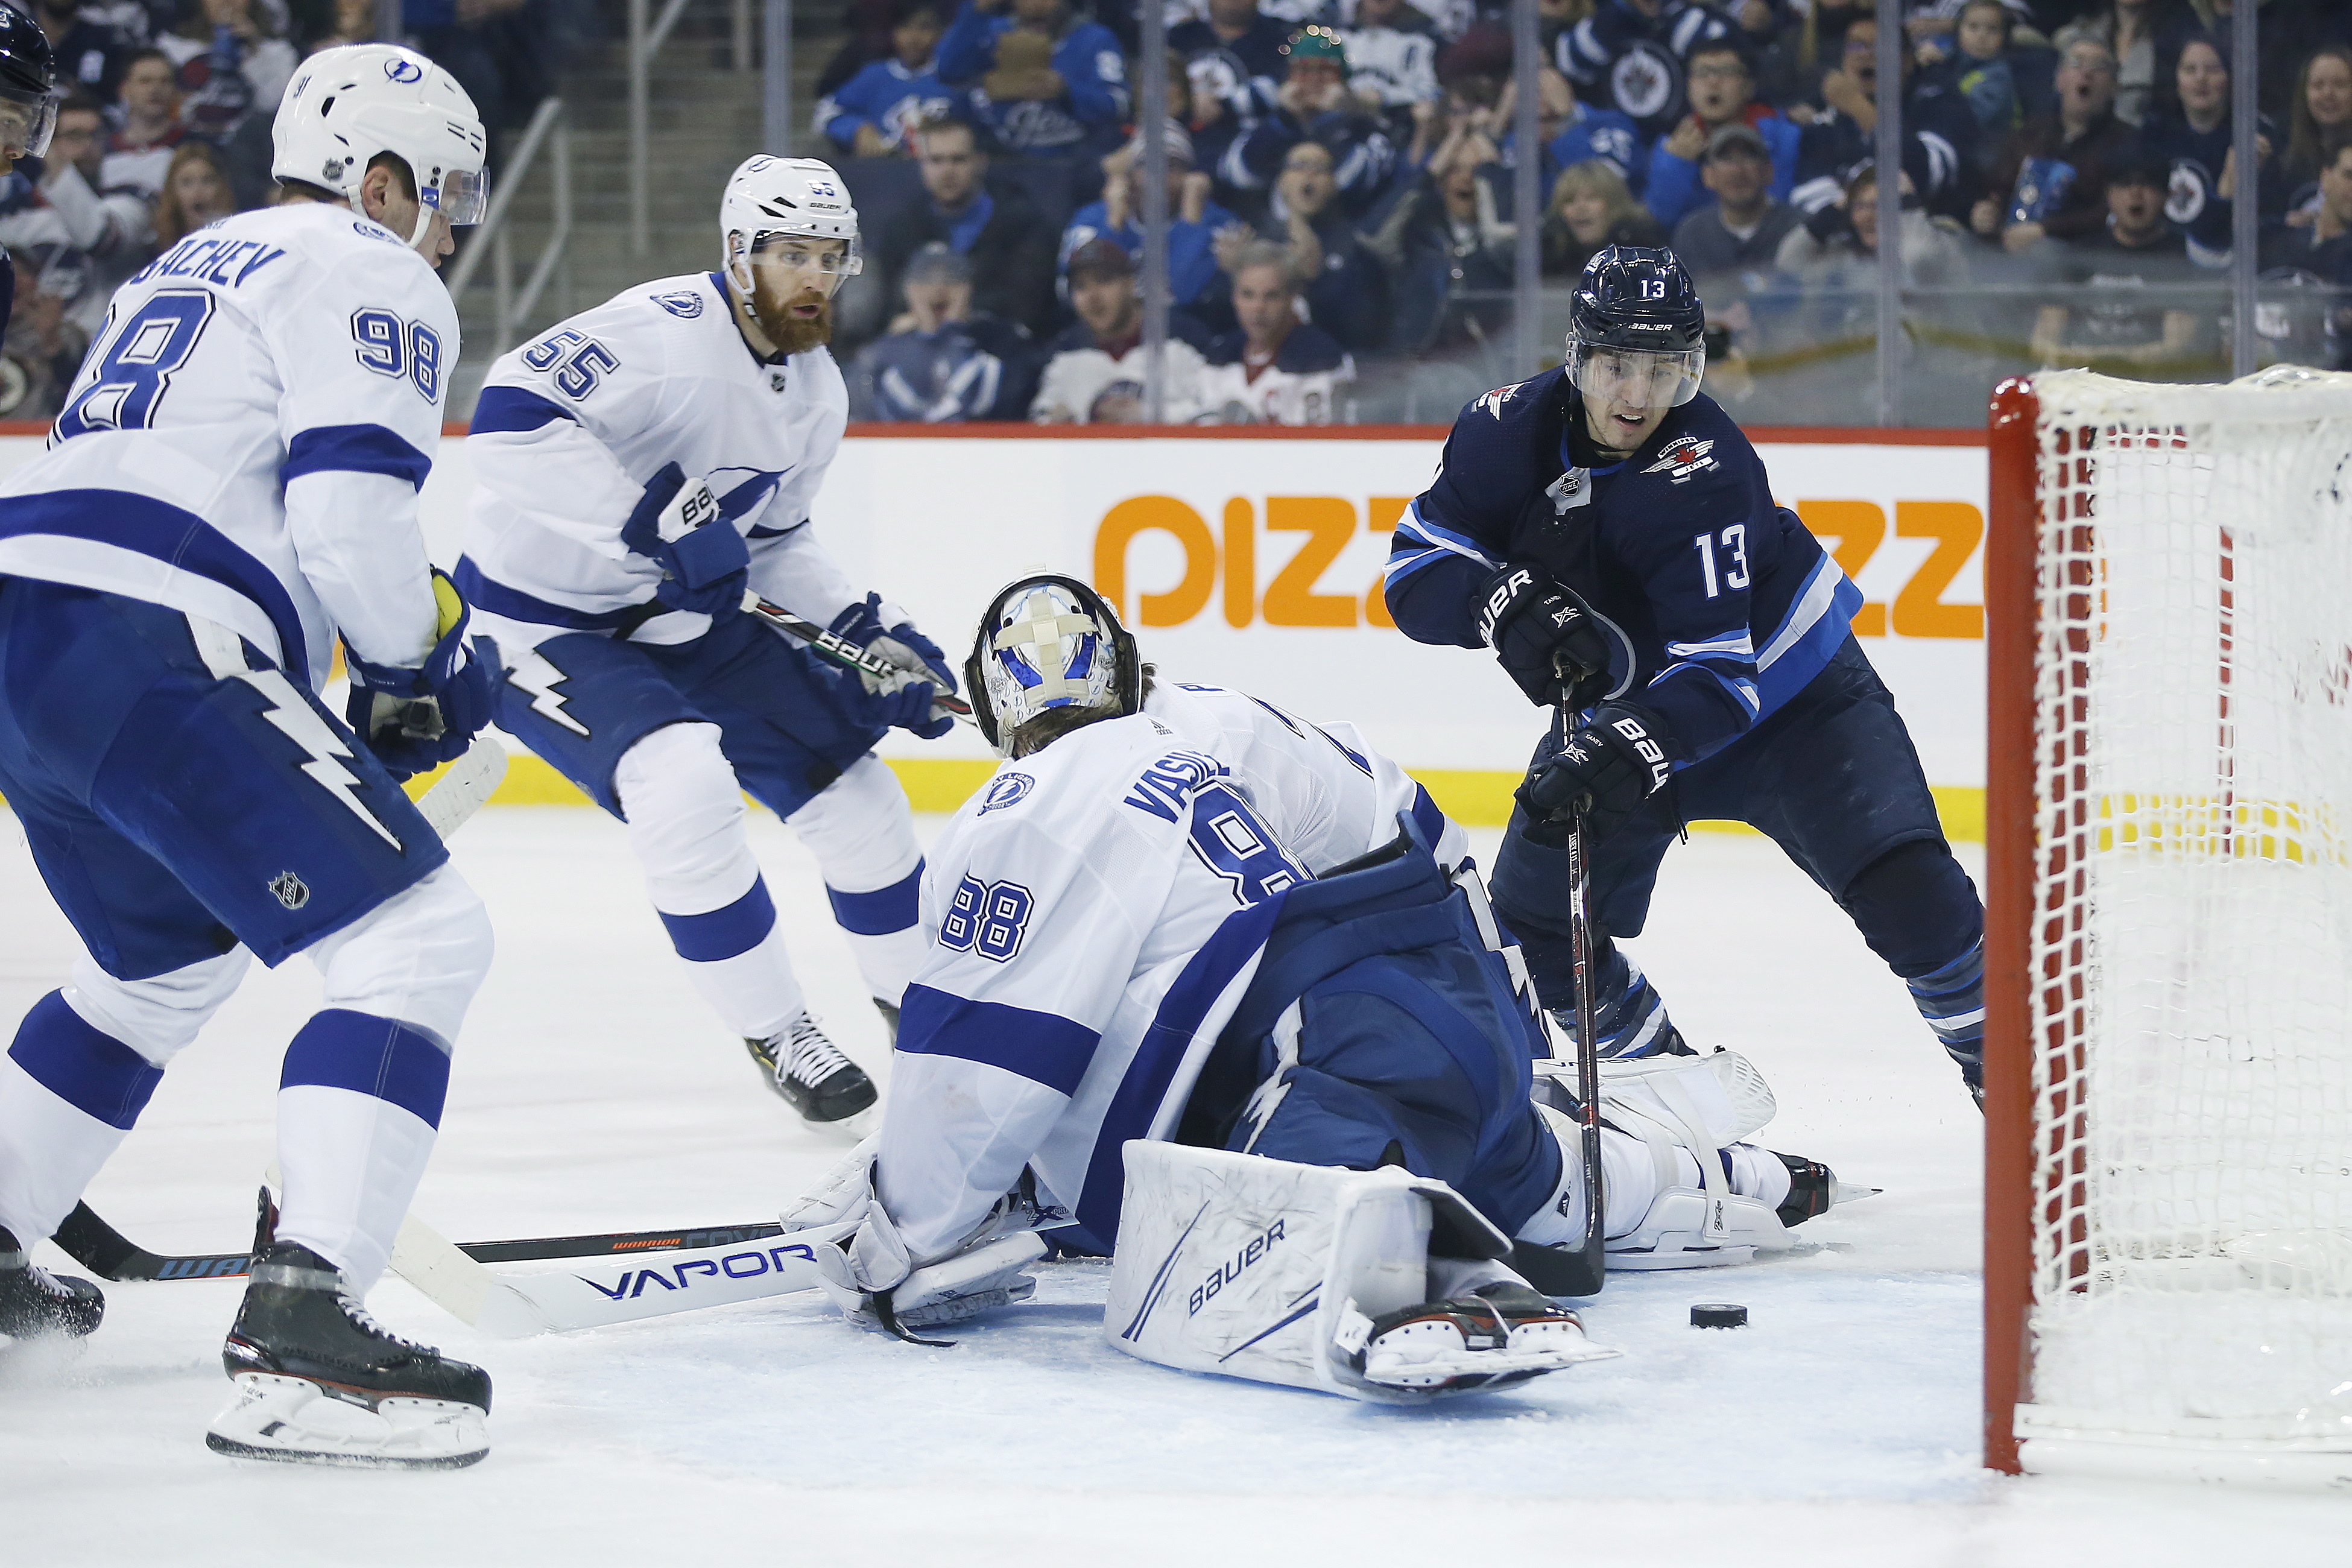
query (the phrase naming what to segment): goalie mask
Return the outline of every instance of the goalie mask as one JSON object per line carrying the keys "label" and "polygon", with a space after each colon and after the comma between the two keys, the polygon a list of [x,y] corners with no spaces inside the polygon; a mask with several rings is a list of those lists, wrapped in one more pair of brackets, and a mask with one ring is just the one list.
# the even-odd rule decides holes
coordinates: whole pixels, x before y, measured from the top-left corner
{"label": "goalie mask", "polygon": [[1123,716],[1140,710],[1141,672],[1133,640],[1102,596],[1074,578],[1041,574],[1018,581],[998,593],[982,617],[964,675],[979,729],[1000,754],[1010,755],[1016,732],[1044,713],[1061,708],[1100,709]]}

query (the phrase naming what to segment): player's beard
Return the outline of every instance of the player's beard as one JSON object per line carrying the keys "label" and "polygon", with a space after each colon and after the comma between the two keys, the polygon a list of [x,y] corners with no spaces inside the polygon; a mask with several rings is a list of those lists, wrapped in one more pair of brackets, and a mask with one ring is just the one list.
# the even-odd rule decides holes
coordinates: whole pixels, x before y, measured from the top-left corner
{"label": "player's beard", "polygon": [[[799,354],[829,342],[832,321],[829,296],[814,287],[803,287],[788,299],[781,298],[766,279],[754,272],[751,310],[765,336],[785,355]],[[814,314],[804,317],[794,313],[796,307],[815,306]]]}

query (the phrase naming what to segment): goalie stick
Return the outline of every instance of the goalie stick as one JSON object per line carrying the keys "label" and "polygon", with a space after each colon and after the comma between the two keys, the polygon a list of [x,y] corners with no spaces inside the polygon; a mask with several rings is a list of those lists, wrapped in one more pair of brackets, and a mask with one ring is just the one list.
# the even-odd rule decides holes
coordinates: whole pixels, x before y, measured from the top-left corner
{"label": "goalie stick", "polygon": [[[933,679],[927,673],[911,671],[761,597],[756,591],[747,591],[743,603],[743,611],[801,641],[819,658],[844,669],[881,679],[884,690],[895,690],[914,680]],[[932,711],[947,713],[962,723],[975,723],[969,702],[948,692],[936,693]]]}

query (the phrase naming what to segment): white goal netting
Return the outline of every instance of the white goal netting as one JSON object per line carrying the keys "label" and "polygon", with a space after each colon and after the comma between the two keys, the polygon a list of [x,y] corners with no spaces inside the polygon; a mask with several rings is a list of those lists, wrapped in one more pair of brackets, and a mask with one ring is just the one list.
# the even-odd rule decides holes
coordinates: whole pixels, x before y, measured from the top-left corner
{"label": "white goal netting", "polygon": [[2039,528],[2031,1058],[2034,1103],[2032,1375],[2017,1431],[2032,1440],[2254,1454],[2352,1451],[2352,378],[2287,371],[2226,386],[2154,386],[2074,372],[2039,377]]}

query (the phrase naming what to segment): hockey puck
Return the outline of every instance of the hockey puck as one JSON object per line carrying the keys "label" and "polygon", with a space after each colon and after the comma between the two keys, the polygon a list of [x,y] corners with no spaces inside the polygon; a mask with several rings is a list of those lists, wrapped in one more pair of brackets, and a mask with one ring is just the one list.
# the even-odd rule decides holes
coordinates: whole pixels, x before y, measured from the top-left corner
{"label": "hockey puck", "polygon": [[1706,1329],[1726,1329],[1744,1327],[1748,1325],[1748,1310],[1744,1305],[1722,1303],[1695,1304],[1689,1311],[1692,1327]]}

